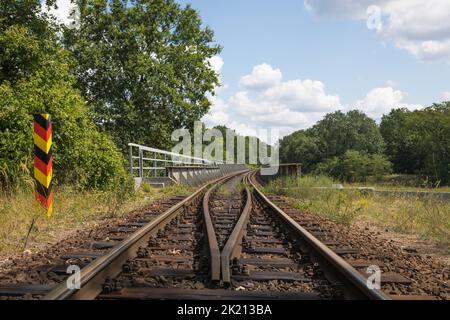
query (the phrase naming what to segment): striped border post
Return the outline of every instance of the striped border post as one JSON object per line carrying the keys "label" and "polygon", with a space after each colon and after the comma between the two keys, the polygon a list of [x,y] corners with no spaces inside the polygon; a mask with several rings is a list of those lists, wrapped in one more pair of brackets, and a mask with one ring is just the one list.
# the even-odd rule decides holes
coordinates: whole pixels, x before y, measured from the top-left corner
{"label": "striped border post", "polygon": [[52,150],[52,123],[50,114],[46,113],[34,114],[34,177],[36,181],[36,193],[35,191],[36,200],[46,208],[48,217],[51,217],[53,210],[52,176],[52,163],[53,159]]}

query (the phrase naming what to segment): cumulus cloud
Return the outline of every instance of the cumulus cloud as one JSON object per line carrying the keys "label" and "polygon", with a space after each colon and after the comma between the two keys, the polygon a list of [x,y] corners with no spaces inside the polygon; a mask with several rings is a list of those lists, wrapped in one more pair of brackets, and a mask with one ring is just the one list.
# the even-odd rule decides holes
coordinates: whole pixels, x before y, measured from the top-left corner
{"label": "cumulus cloud", "polygon": [[450,91],[447,91],[442,93],[442,98],[446,101],[450,101]]}
{"label": "cumulus cloud", "polygon": [[[77,26],[78,16],[79,18],[79,13],[77,5],[70,0],[56,0],[56,8],[53,6],[49,7],[48,8],[44,1],[42,4],[42,12],[46,13],[55,17],[58,23],[64,24],[67,26]],[[75,25],[73,24],[75,21]]]}
{"label": "cumulus cloud", "polygon": [[383,114],[389,113],[391,109],[396,108],[405,108],[411,110],[422,108],[422,106],[418,104],[409,104],[404,102],[404,93],[399,90],[395,90],[391,87],[380,87],[372,90],[367,94],[365,98],[356,102],[356,107],[368,115],[376,119],[380,119]]}
{"label": "cumulus cloud", "polygon": [[[412,104],[405,101],[406,93],[393,88],[394,82],[388,80],[386,85],[370,90],[365,97],[346,105],[341,104],[339,95],[327,93],[325,84],[321,81],[308,79],[297,79],[283,81],[281,71],[265,64],[255,66],[250,74],[241,77],[239,90],[227,98],[211,97],[212,106],[211,111],[202,119],[207,126],[225,125],[244,135],[257,135],[261,129],[268,129],[275,128],[279,130],[281,137],[300,129],[304,129],[313,125],[327,113],[339,110],[345,111],[358,109],[377,120],[381,119],[382,115],[388,113],[394,108],[406,108],[410,110],[422,108],[420,104]],[[260,74],[277,74],[276,81],[260,81],[264,85],[242,85],[243,79],[245,83],[256,84],[258,80],[271,78]],[[450,92],[442,94],[450,98]],[[265,141],[265,137],[260,137]]]}
{"label": "cumulus cloud", "polygon": [[308,79],[304,80],[299,79],[282,81],[282,74],[280,70],[266,64],[262,64],[254,67],[251,74],[243,76],[240,81],[241,87],[243,89],[230,98],[230,103],[237,107],[238,112],[243,115],[247,115],[263,113],[274,113],[286,110],[305,112],[303,113],[330,111],[340,106],[340,101],[338,95],[330,95],[325,92],[325,86],[322,82]]}
{"label": "cumulus cloud", "polygon": [[303,80],[299,79],[282,81],[282,75],[281,71],[267,64],[254,66],[252,73],[244,76],[240,79],[241,90],[237,92],[228,99],[228,104],[230,109],[236,118],[240,118],[258,128],[262,128],[273,127],[280,128],[281,132],[289,133],[299,128],[303,128],[311,125],[327,112],[331,112],[341,107],[339,96],[326,93],[325,86],[321,81],[307,79]]}
{"label": "cumulus cloud", "polygon": [[209,63],[211,68],[219,75],[224,64],[224,61],[222,57],[218,55],[216,55],[208,59],[208,63]]}
{"label": "cumulus cloud", "polygon": [[228,86],[226,84],[222,84],[222,81],[220,76],[224,61],[222,57],[218,55],[208,58],[207,62],[211,69],[212,69],[218,74],[221,85],[214,88],[216,95],[210,95],[208,97],[212,105],[210,111],[204,116],[202,120],[206,125],[211,127],[224,124],[229,123],[229,116],[227,112],[228,106],[223,99],[219,98],[217,95],[227,89]]}
{"label": "cumulus cloud", "polygon": [[325,86],[321,81],[307,79],[303,80],[299,79],[282,81],[282,71],[264,63],[254,67],[251,73],[243,76],[239,81],[240,89],[225,100],[215,97],[211,98],[212,106],[211,111],[202,119],[208,126],[225,125],[236,130],[242,135],[262,129],[275,128],[279,129],[281,134],[285,135],[299,129],[312,125],[326,113],[338,109],[341,105],[339,96],[326,93]]}
{"label": "cumulus cloud", "polygon": [[212,106],[209,112],[204,116],[202,120],[206,125],[211,127],[219,125],[223,125],[229,123],[230,119],[228,113],[228,104],[220,98],[216,96],[210,96],[209,99]]}
{"label": "cumulus cloud", "polygon": [[271,66],[265,63],[254,66],[252,73],[241,78],[240,83],[241,87],[245,89],[254,90],[263,90],[271,87],[281,82],[282,78],[282,74],[279,69],[275,69]]}
{"label": "cumulus cloud", "polygon": [[325,89],[325,85],[320,81],[316,81],[308,79],[306,80],[297,80],[299,79],[285,82],[271,88],[270,88],[264,93],[263,98],[268,100],[287,105],[292,109],[304,112],[309,112],[328,111],[336,108],[340,106],[340,101],[339,96],[326,94]]}
{"label": "cumulus cloud", "polygon": [[378,6],[381,10],[383,27],[378,33],[380,37],[383,41],[391,41],[399,48],[407,51],[421,60],[426,61],[446,61],[450,62],[450,1],[446,0],[430,0],[426,1],[420,0],[305,0],[304,3],[307,10],[317,15],[327,17],[336,17],[366,20],[368,17],[367,8],[372,5]]}

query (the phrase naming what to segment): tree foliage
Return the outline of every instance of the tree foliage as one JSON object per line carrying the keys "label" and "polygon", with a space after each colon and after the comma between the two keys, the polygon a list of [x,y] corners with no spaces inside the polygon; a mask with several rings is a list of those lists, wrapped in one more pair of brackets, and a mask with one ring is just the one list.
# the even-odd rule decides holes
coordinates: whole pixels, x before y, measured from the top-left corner
{"label": "tree foliage", "polygon": [[[280,145],[280,154],[282,162],[301,162],[305,172],[312,172],[325,173],[344,180],[357,181],[363,180],[369,175],[387,174],[392,171],[401,174],[415,174],[423,177],[428,181],[445,184],[450,183],[450,101],[439,104],[435,104],[422,110],[410,111],[406,109],[394,109],[387,115],[383,116],[379,128],[374,121],[358,111],[351,111],[346,114],[339,111],[326,116],[310,129],[297,131],[281,140]],[[392,163],[391,167],[387,159]]]}
{"label": "tree foliage", "polygon": [[321,148],[321,139],[311,134],[311,131],[299,130],[288,136],[283,138],[280,143],[280,156],[281,162],[288,163],[295,163],[300,162],[302,165],[302,171],[309,172],[318,163],[323,159]]}
{"label": "tree foliage", "polygon": [[95,122],[105,128],[124,151],[129,142],[139,143],[161,148],[168,148],[172,145],[170,139],[172,130],[185,127],[192,128],[194,121],[199,120],[208,110],[211,105],[205,93],[212,92],[218,81],[217,75],[208,64],[208,59],[220,52],[220,47],[213,43],[213,33],[211,29],[202,27],[201,19],[196,11],[189,6],[183,8],[173,0],[79,0],[80,17],[79,28],[69,28],[65,31],[64,42],[66,48],[72,52],[77,61],[76,69],[77,83],[93,112]]}
{"label": "tree foliage", "polygon": [[353,150],[366,152],[370,154],[382,153],[384,149],[384,142],[375,121],[360,111],[353,110],[346,113],[339,111],[328,114],[310,129],[311,135],[319,138],[321,143],[320,145],[322,157],[326,159],[335,156],[341,156],[348,150]]}
{"label": "tree foliage", "polygon": [[[125,178],[124,159],[108,136],[101,132],[92,121],[88,110],[80,93],[74,88],[75,78],[70,71],[73,64],[70,53],[58,44],[55,31],[44,15],[40,15],[40,1],[8,1],[0,8],[0,94],[1,98],[0,103],[0,187],[11,187],[30,180],[33,164],[33,131],[32,122],[34,113],[45,111],[51,113],[53,120],[53,146],[55,179],[60,183],[72,182],[88,187],[108,187],[123,183]],[[13,15],[19,19],[9,19]]]}
{"label": "tree foliage", "polygon": [[369,154],[378,154],[383,152],[384,146],[384,141],[374,120],[373,120],[360,111],[353,110],[346,113],[339,111],[328,114],[310,129],[297,131],[290,135],[283,138],[280,142],[280,156],[282,162],[300,162],[305,172],[313,170],[317,164],[332,158],[342,156],[349,150],[354,150]]}
{"label": "tree foliage", "polygon": [[380,177],[383,175],[391,173],[392,169],[392,165],[384,155],[376,154],[370,155],[363,152],[352,150],[347,150],[341,157],[333,157],[317,165],[314,173],[327,175],[337,179],[350,182],[364,182],[369,176]]}
{"label": "tree foliage", "polygon": [[[235,131],[223,125],[219,126],[215,126],[214,128],[220,131],[224,140],[223,141],[223,161],[227,161],[227,152],[230,150],[227,150],[227,130],[233,134],[229,135],[233,142],[233,155],[229,155],[228,158],[232,160],[233,163],[238,163],[243,162],[249,164],[251,159],[250,153],[252,153],[252,157],[256,158],[251,160],[256,160],[257,163],[251,163],[254,164],[260,164],[260,155],[260,149],[265,150],[267,156],[271,157],[271,146],[254,136],[244,136],[239,134]],[[241,155],[237,156],[240,151],[240,145],[238,141],[243,141],[245,155],[242,160],[238,158],[243,156]]]}
{"label": "tree foliage", "polygon": [[390,160],[393,162],[395,171],[401,173],[410,173],[423,175],[435,182],[439,182],[446,183],[450,182],[450,102],[436,104],[422,110],[410,111],[403,109],[392,110],[389,114],[383,117],[380,125],[380,129],[387,146],[386,153]]}

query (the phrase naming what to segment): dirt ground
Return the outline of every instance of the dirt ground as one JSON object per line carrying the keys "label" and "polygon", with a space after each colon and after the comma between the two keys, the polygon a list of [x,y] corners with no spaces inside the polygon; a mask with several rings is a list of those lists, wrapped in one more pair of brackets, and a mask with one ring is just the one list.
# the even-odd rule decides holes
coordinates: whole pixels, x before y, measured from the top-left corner
{"label": "dirt ground", "polygon": [[[387,285],[381,289],[389,294],[398,295],[421,295],[432,296],[439,299],[450,300],[450,253],[448,247],[444,247],[438,243],[430,240],[425,240],[415,235],[400,234],[391,230],[368,218],[357,220],[350,225],[339,224],[313,213],[307,212],[300,212],[299,218],[313,218],[320,226],[322,230],[329,234],[331,239],[336,240],[341,246],[347,246],[361,250],[355,259],[381,261],[383,265],[383,272],[393,272],[401,275],[413,281],[408,285]],[[353,258],[344,258],[348,261]]]}
{"label": "dirt ground", "polygon": [[61,259],[61,255],[70,252],[88,252],[102,251],[92,248],[93,241],[109,241],[110,231],[128,223],[136,221],[137,219],[148,218],[152,219],[162,212],[161,199],[153,203],[138,210],[135,210],[125,217],[103,219],[90,223],[81,229],[70,231],[66,231],[53,235],[57,240],[47,243],[30,243],[30,248],[21,253],[6,253],[0,254],[0,283],[26,283],[53,284],[62,281],[63,277],[48,270],[58,264],[64,264],[65,261]]}
{"label": "dirt ground", "polygon": [[[398,273],[414,281],[412,286],[400,290],[401,294],[422,295],[430,295],[442,299],[450,299],[450,257],[449,248],[440,246],[436,242],[425,240],[413,235],[400,234],[368,219],[360,219],[350,226],[343,225],[332,222],[320,216],[314,215],[321,227],[332,235],[337,240],[352,247],[361,249],[363,258],[383,261],[387,270]],[[116,229],[121,225],[131,222],[144,217],[155,216],[161,212],[161,203],[159,201],[132,213],[125,218],[104,219],[93,223],[81,229],[62,233],[56,236],[60,240],[51,243],[37,244],[32,244],[33,249],[19,254],[0,254],[0,283],[28,283],[53,284],[62,281],[61,275],[47,271],[57,263],[64,263],[60,257],[63,253],[79,251],[95,251],[91,245],[93,241],[108,241],[108,232],[112,229]],[[387,288],[387,292],[398,293],[398,288]],[[308,216],[312,213],[303,213]]]}
{"label": "dirt ground", "polygon": [[440,261],[450,267],[450,248],[439,243],[439,242],[427,239],[424,239],[414,234],[408,234],[400,233],[383,226],[378,222],[373,219],[369,219],[368,217],[364,217],[364,219],[357,220],[354,224],[358,228],[369,231],[376,234],[378,238],[384,241],[391,241],[392,244],[397,246],[405,251],[414,252],[418,254],[432,257],[432,258]]}

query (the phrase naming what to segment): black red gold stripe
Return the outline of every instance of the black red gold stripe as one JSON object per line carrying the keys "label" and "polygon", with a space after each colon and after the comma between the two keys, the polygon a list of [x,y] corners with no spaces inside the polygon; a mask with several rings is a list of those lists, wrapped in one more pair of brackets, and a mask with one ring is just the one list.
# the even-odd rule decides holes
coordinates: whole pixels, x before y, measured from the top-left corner
{"label": "black red gold stripe", "polygon": [[34,115],[34,119],[35,123],[39,124],[40,126],[46,130],[48,129],[51,123],[51,118],[49,114],[44,113],[42,114],[36,114]]}
{"label": "black red gold stripe", "polygon": [[52,165],[53,161],[52,150],[52,128],[51,117],[48,113],[34,114],[34,177],[36,181],[36,188],[35,193],[37,201],[46,208],[48,217],[52,216],[53,208],[53,199],[52,184],[53,170]]}
{"label": "black red gold stripe", "polygon": [[46,153],[40,149],[40,148],[35,145],[34,148],[34,155],[44,163],[47,164],[52,158],[52,151],[51,148],[49,153]]}
{"label": "black red gold stripe", "polygon": [[47,140],[51,134],[52,130],[52,124],[50,123],[48,128],[46,129],[36,122],[34,122],[34,132],[39,135],[42,139]]}
{"label": "black red gold stripe", "polygon": [[34,158],[34,167],[40,170],[43,174],[48,175],[49,175],[52,170],[52,165],[53,157],[51,156],[49,161],[48,162],[48,163],[43,162],[41,159],[36,156]]}

